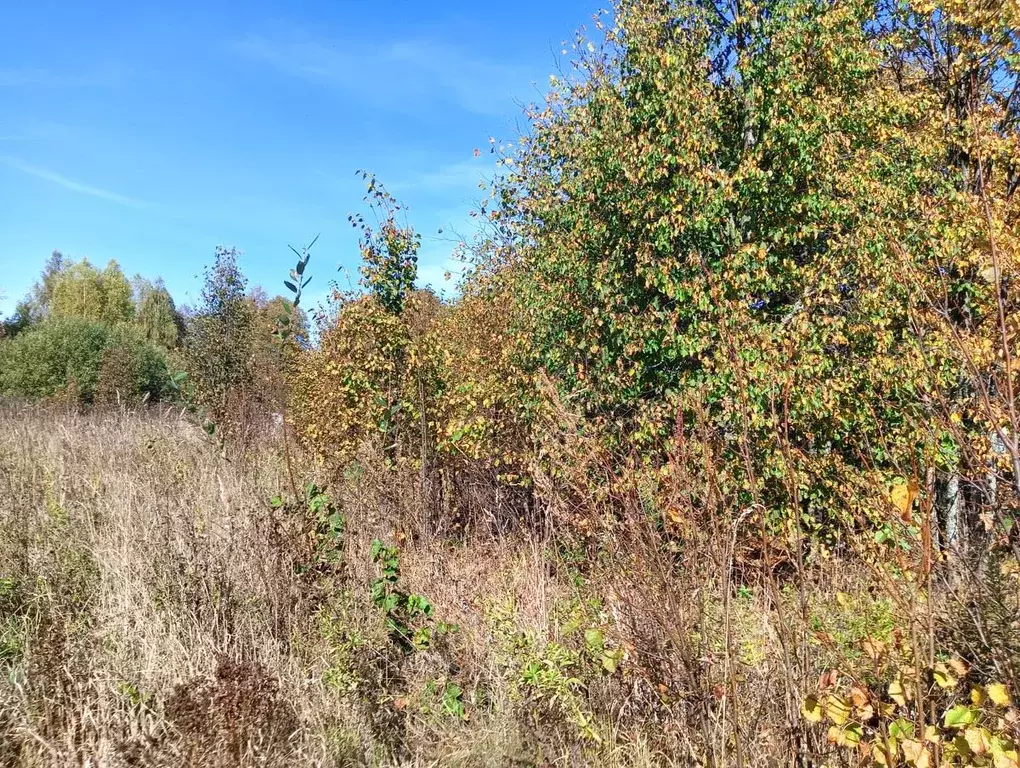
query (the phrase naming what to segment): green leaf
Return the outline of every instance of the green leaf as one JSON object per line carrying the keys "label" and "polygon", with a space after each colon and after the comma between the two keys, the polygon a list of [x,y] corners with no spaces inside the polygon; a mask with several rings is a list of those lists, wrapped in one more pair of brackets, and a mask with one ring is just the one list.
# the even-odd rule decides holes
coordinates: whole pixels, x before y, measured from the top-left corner
{"label": "green leaf", "polygon": [[605,651],[602,655],[601,662],[604,669],[611,674],[615,674],[619,664],[623,657],[623,653],[621,649],[615,649],[610,651]]}
{"label": "green leaf", "polygon": [[906,719],[901,717],[889,724],[889,735],[894,738],[900,740],[913,738],[914,730],[914,724]]}
{"label": "green leaf", "polygon": [[587,646],[592,650],[601,652],[604,647],[604,635],[599,629],[586,629],[584,635]]}
{"label": "green leaf", "polygon": [[979,716],[979,711],[972,707],[962,705],[957,705],[946,711],[944,718],[944,727],[960,729],[972,724],[976,722]]}

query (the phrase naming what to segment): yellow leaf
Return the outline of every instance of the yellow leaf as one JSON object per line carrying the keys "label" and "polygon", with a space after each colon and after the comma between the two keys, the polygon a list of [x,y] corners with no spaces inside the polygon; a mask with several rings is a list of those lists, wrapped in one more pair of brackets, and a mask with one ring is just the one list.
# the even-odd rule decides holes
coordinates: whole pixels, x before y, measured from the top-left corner
{"label": "yellow leaf", "polygon": [[986,701],[987,697],[984,687],[978,685],[974,685],[971,691],[971,701],[976,706],[981,706]]}
{"label": "yellow leaf", "polygon": [[903,687],[901,678],[899,674],[890,682],[888,689],[888,694],[892,700],[901,706],[906,706],[907,698]]}
{"label": "yellow leaf", "polygon": [[842,730],[842,734],[843,744],[847,746],[860,746],[863,735],[863,730],[862,726],[856,723],[851,723]]}
{"label": "yellow leaf", "polygon": [[958,683],[958,679],[953,675],[949,668],[945,663],[940,662],[935,665],[933,672],[933,676],[936,683],[940,688],[947,689],[955,688]]}
{"label": "yellow leaf", "polygon": [[927,748],[922,742],[911,739],[906,739],[900,745],[905,759],[916,768],[929,768],[930,764],[930,754]]}
{"label": "yellow leaf", "polygon": [[817,697],[813,695],[809,695],[804,701],[801,708],[802,715],[810,722],[817,723],[821,721],[823,716],[823,709]]}
{"label": "yellow leaf", "polygon": [[1012,703],[1010,695],[1005,685],[1001,683],[991,683],[986,686],[986,691],[989,699],[998,706],[1003,707],[1008,707]]}
{"label": "yellow leaf", "polygon": [[902,517],[907,517],[919,492],[919,488],[916,481],[911,480],[894,485],[891,489],[890,494],[890,498],[893,504]]}
{"label": "yellow leaf", "polygon": [[872,758],[876,765],[885,766],[895,765],[895,759],[890,760],[890,754],[891,750],[887,752],[887,746],[876,740],[872,747]]}
{"label": "yellow leaf", "polygon": [[971,751],[975,754],[981,755],[988,751],[990,747],[991,734],[986,729],[975,725],[964,730],[963,735]]}
{"label": "yellow leaf", "polygon": [[1020,764],[1017,759],[1015,750],[1011,756],[1006,754],[993,754],[993,762],[994,768],[1016,768],[1020,767]]}
{"label": "yellow leaf", "polygon": [[826,700],[826,713],[832,722],[838,725],[843,725],[847,722],[850,712],[850,706],[846,700],[838,696],[830,694]]}
{"label": "yellow leaf", "polygon": [[1017,765],[1018,755],[1017,748],[1014,742],[1007,738],[1003,738],[998,736],[993,736],[991,740],[991,751],[996,768],[1013,768]]}
{"label": "yellow leaf", "polygon": [[910,498],[909,490],[906,484],[894,485],[890,493],[890,497],[893,504],[901,514],[905,513],[909,508]]}

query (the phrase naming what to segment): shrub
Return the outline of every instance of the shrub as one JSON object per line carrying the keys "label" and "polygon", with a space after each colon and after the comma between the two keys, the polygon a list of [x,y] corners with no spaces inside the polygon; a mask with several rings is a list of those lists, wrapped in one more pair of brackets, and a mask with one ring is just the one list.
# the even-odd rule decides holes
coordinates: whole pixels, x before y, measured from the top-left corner
{"label": "shrub", "polygon": [[[875,499],[847,492],[864,477],[867,487],[935,463],[939,438],[930,427],[933,403],[967,390],[981,392],[1000,344],[994,332],[971,336],[994,311],[995,292],[977,274],[995,255],[974,192],[975,158],[983,152],[1000,168],[1008,151],[997,127],[1007,115],[973,115],[991,148],[954,145],[975,126],[946,126],[943,106],[951,97],[906,62],[909,84],[890,75],[904,40],[885,47],[873,32],[888,23],[906,37],[917,19],[877,17],[870,3],[758,0],[733,15],[727,3],[622,2],[602,41],[580,41],[576,76],[557,80],[544,105],[531,110],[531,124],[497,189],[498,261],[509,264],[529,368],[549,373],[560,396],[622,461],[664,468],[671,445],[706,434],[735,510],[762,504],[773,522],[804,517],[814,525],[867,517]],[[1010,191],[997,181],[993,216],[1008,216]],[[1009,52],[982,50],[979,67],[1005,65]],[[995,234],[1003,243],[1010,228],[996,218]],[[989,362],[966,376],[967,359]],[[961,336],[974,346],[960,353]]]}
{"label": "shrub", "polygon": [[321,456],[338,468],[352,459],[358,448],[365,441],[378,438],[395,454],[397,425],[408,417],[406,369],[401,365],[411,341],[409,329],[402,316],[390,313],[374,296],[344,298],[338,312],[335,326],[324,333],[318,350],[311,351],[298,363],[293,380],[294,399],[293,418],[298,433]]}
{"label": "shrub", "polygon": [[92,402],[101,388],[108,396],[120,391],[123,399],[143,398],[159,399],[168,386],[169,376],[166,362],[161,352],[143,339],[130,327],[111,328],[104,324],[77,318],[66,318],[47,321],[8,340],[0,342],[0,393],[5,397],[35,400],[54,396],[70,388],[76,389],[81,402]]}

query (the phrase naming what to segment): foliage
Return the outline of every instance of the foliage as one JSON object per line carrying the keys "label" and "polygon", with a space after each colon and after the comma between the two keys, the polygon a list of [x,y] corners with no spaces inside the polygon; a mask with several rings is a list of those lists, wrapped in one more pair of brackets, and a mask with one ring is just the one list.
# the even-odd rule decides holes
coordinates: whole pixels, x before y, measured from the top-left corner
{"label": "foliage", "polygon": [[506,321],[513,307],[499,277],[474,273],[462,284],[462,295],[455,303],[443,304],[430,292],[411,289],[418,237],[410,226],[395,223],[401,206],[372,179],[368,198],[374,209],[381,207],[385,218],[378,233],[357,216],[351,218],[361,229],[365,294],[334,292],[334,318],[321,329],[319,347],[298,358],[292,378],[294,424],[304,443],[336,470],[350,462],[365,443],[381,446],[392,467],[406,464],[419,472],[432,490],[459,476],[474,483],[527,485],[526,467],[531,447],[529,409],[535,403],[529,376],[515,363],[516,341]]}
{"label": "foliage", "polygon": [[514,311],[514,304],[501,279],[472,274],[463,283],[458,301],[440,312],[422,344],[422,353],[433,358],[433,376],[439,383],[434,408],[436,451],[453,467],[473,467],[492,472],[502,482],[520,484],[528,482],[533,415],[538,399],[530,378],[519,364],[518,337],[514,335],[509,319]]}
{"label": "foliage", "polygon": [[417,273],[417,254],[420,247],[420,237],[406,222],[402,225],[397,222],[397,215],[403,208],[375,177],[365,172],[358,172],[367,183],[368,192],[365,198],[379,220],[375,229],[364,221],[363,217],[351,214],[348,218],[351,224],[361,232],[360,247],[363,262],[361,267],[362,283],[380,302],[387,311],[393,314],[401,314],[407,295],[413,289]]}
{"label": "foliage", "polygon": [[[211,419],[235,436],[249,434],[252,426],[262,427],[287,399],[286,378],[296,355],[308,342],[307,317],[294,303],[280,296],[271,297],[259,288],[248,290],[248,283],[237,262],[240,252],[232,248],[217,247],[213,264],[206,271],[201,302],[189,319],[182,353],[183,367],[188,371],[193,400],[207,411]],[[285,333],[281,337],[281,320],[288,317]],[[302,263],[307,265],[307,251]]]}
{"label": "foliage", "polygon": [[[115,262],[103,271],[53,255],[35,289],[7,324],[0,352],[0,393],[15,397],[65,395],[109,402],[161,394],[168,385],[208,429],[262,436],[270,409],[279,416],[292,497],[274,497],[270,529],[290,531],[284,564],[317,587],[315,625],[325,641],[326,680],[345,696],[378,678],[375,731],[394,735],[412,722],[406,672],[428,670],[421,714],[440,708],[461,726],[501,686],[537,733],[546,725],[588,748],[602,739],[602,716],[641,718],[689,733],[691,763],[745,765],[750,734],[784,743],[782,761],[1017,767],[1016,594],[1020,491],[1020,299],[1020,75],[1017,3],[908,0],[621,0],[573,45],[575,71],[556,79],[517,145],[495,147],[502,169],[477,215],[489,222],[456,298],[446,301],[415,287],[421,239],[400,203],[366,172],[368,215],[348,218],[359,234],[361,291],[337,292],[313,343],[302,308],[311,245],[298,252],[282,298],[248,289],[234,249],[219,248],[179,352],[188,372],[167,377],[162,355],[182,340],[180,317],[162,285],[141,283],[133,306]],[[377,462],[381,488],[359,490],[431,542],[454,529],[468,545],[460,512],[468,503],[493,534],[532,525],[536,566],[513,590],[540,593],[526,629],[516,624],[512,600],[489,621],[500,681],[467,681],[436,648],[451,626],[436,620],[432,601],[402,585],[399,550],[374,539],[369,622],[381,639],[370,650],[322,603],[347,572],[341,553],[355,516],[294,468],[290,426],[336,488],[360,484],[348,470]],[[564,624],[546,585],[558,577],[565,592],[605,577],[613,612],[572,597]],[[831,570],[836,586],[808,595],[812,579]],[[548,564],[536,552],[550,543],[570,561]],[[358,653],[373,660],[352,672]]]}
{"label": "foliage", "polygon": [[213,264],[206,271],[201,303],[189,325],[184,351],[185,364],[200,401],[206,405],[218,420],[228,411],[231,397],[251,381],[250,370],[252,355],[254,318],[252,308],[245,295],[247,281],[236,263],[239,253],[236,249],[217,246]]}
{"label": "foliage", "polygon": [[332,463],[340,467],[352,458],[362,442],[379,437],[387,447],[392,447],[396,425],[405,415],[403,395],[405,369],[400,365],[410,341],[408,329],[401,316],[392,314],[373,296],[344,298],[335,326],[324,333],[318,349],[310,351],[300,362],[292,383],[295,405],[292,410],[295,426],[302,438]]}
{"label": "foliage", "polygon": [[106,323],[111,325],[132,320],[135,309],[132,300],[132,288],[116,261],[110,261],[103,270],[99,270],[84,259],[77,263],[62,261],[56,274],[44,276],[44,284],[50,280],[46,288],[47,298],[42,307],[45,316],[55,318],[71,317]]}
{"label": "foliage", "polygon": [[300,252],[291,247],[298,259],[296,264],[289,274],[290,280],[285,280],[284,285],[294,298],[288,300],[281,297],[278,299],[277,328],[276,334],[279,341],[284,344],[288,339],[294,339],[300,344],[307,343],[308,335],[307,318],[299,308],[304,288],[311,282],[311,276],[304,277],[310,258],[310,251],[318,239],[318,235]]}
{"label": "foliage", "polygon": [[[970,666],[960,658],[949,658],[926,668],[919,665],[901,635],[889,643],[867,637],[862,643],[864,663],[851,669],[826,671],[819,682],[819,691],[808,696],[802,704],[802,715],[809,723],[829,723],[827,741],[857,753],[870,764],[887,766],[906,765],[921,768],[942,765],[1014,767],[1018,765],[1017,739],[1020,734],[1020,716],[1005,685],[995,682],[965,684]],[[929,718],[932,711],[939,713],[937,718]]]}
{"label": "foliage", "polygon": [[427,649],[444,636],[457,630],[457,626],[433,620],[433,607],[428,598],[420,594],[403,592],[399,587],[400,577],[399,548],[385,545],[379,538],[372,541],[371,560],[379,567],[380,575],[371,583],[371,597],[373,602],[383,613],[388,631],[396,644],[408,653]]}
{"label": "foliage", "polygon": [[185,328],[184,320],[179,312],[173,299],[161,280],[151,281],[138,279],[134,287],[136,308],[135,320],[145,337],[151,342],[166,349],[174,349],[180,344]]}
{"label": "foliage", "polygon": [[10,337],[45,319],[51,302],[55,283],[62,269],[70,263],[60,251],[54,250],[46,261],[40,278],[33,286],[29,294],[18,303],[14,315],[5,322],[5,335]]}
{"label": "foliage", "polygon": [[361,230],[362,274],[368,294],[334,292],[335,321],[321,330],[320,348],[299,361],[292,377],[295,426],[305,443],[337,468],[348,462],[363,443],[379,438],[391,463],[406,457],[412,443],[419,443],[418,462],[425,464],[431,426],[427,421],[431,411],[426,400],[436,395],[423,341],[439,304],[433,295],[413,289],[419,238],[410,227],[397,225],[396,216],[401,207],[372,176],[362,175],[369,180],[367,202],[384,218],[376,232],[361,216],[350,215],[349,220]]}
{"label": "foliage", "polygon": [[[415,461],[421,468],[429,461],[436,427],[434,401],[442,387],[435,377],[435,360],[429,348],[429,332],[441,306],[432,293],[413,290],[420,238],[409,225],[396,222],[401,206],[374,177],[361,173],[368,182],[367,203],[381,221],[375,229],[359,215],[348,216],[351,224],[360,230],[364,294],[333,290],[334,320],[321,329],[319,347],[298,360],[292,378],[294,424],[303,441],[336,469],[350,461],[365,442],[380,442],[392,466],[402,461]],[[297,290],[298,299],[304,284],[288,283],[288,289]]]}
{"label": "foliage", "polygon": [[129,349],[122,345],[118,344],[105,348],[100,363],[99,374],[94,399],[97,404],[106,405],[117,405],[134,395],[134,383],[137,377],[137,373],[135,369],[135,361]]}
{"label": "foliage", "polygon": [[270,498],[270,507],[281,510],[289,516],[298,515],[301,534],[309,553],[295,566],[298,573],[314,572],[318,573],[334,571],[339,567],[342,554],[342,548],[345,520],[341,510],[330,499],[325,490],[313,483],[308,483],[303,490],[303,498],[296,502],[288,503],[281,494]]}
{"label": "foliage", "polygon": [[0,327],[0,338],[10,338],[25,330],[33,324],[32,309],[30,302],[26,300],[21,300],[16,306],[13,314],[5,319]]}
{"label": "foliage", "polygon": [[[489,619],[501,650],[502,660],[515,693],[533,707],[537,727],[541,725],[540,718],[563,718],[579,731],[584,738],[595,740],[599,738],[593,714],[583,696],[586,672],[583,653],[555,641],[542,642],[532,634],[518,631],[512,624],[513,605],[507,604],[493,607],[489,613]],[[598,638],[593,638],[588,647],[598,645]]]}
{"label": "foliage", "polygon": [[[848,486],[872,486],[906,469],[931,462],[940,451],[929,427],[935,393],[961,391],[959,325],[932,297],[965,297],[969,329],[991,320],[983,338],[995,349],[995,294],[978,274],[989,253],[986,224],[959,163],[958,126],[946,126],[943,95],[902,49],[904,28],[866,3],[765,0],[742,4],[738,15],[727,2],[622,2],[598,45],[578,37],[577,75],[555,80],[545,105],[531,111],[531,132],[503,162],[509,169],[497,187],[493,220],[503,248],[493,257],[509,275],[527,367],[551,375],[560,398],[579,411],[587,429],[617,453],[662,467],[672,441],[708,435],[734,508],[763,504],[773,522],[802,517],[814,524],[868,517],[875,499],[845,493]],[[992,130],[1005,109],[997,105],[971,117]],[[1013,152],[1016,142],[995,142],[995,153]],[[942,24],[938,10],[912,11]]]}
{"label": "foliage", "polygon": [[145,398],[157,400],[167,391],[169,383],[168,367],[162,353],[129,327],[111,328],[105,324],[77,318],[64,318],[47,321],[0,344],[0,393],[5,397],[35,399],[50,398],[72,387],[83,402],[91,402],[100,390],[108,396],[117,392],[126,400]]}

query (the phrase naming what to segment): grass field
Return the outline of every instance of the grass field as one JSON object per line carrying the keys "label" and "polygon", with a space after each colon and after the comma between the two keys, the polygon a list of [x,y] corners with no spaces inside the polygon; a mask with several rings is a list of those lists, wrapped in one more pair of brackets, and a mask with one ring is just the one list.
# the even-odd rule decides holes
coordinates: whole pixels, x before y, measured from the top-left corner
{"label": "grass field", "polygon": [[615,549],[586,553],[551,535],[551,525],[455,537],[431,535],[412,480],[372,469],[371,456],[350,470],[344,483],[296,503],[287,500],[285,473],[274,441],[228,459],[199,429],[168,412],[91,414],[5,409],[0,421],[0,766],[242,765],[603,765],[782,764],[807,744],[821,763],[833,747],[803,728],[801,702],[822,673],[866,637],[892,637],[904,623],[895,600],[883,597],[866,571],[848,564],[812,570],[807,588],[741,582],[732,547],[708,544],[669,576],[638,528]]}

